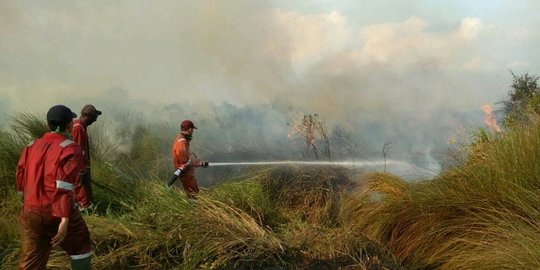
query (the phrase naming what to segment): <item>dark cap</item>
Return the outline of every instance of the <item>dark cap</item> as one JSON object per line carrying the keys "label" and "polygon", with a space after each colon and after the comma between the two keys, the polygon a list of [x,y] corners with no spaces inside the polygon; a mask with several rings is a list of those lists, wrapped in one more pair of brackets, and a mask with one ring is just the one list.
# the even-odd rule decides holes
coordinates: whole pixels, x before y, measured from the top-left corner
{"label": "dark cap", "polygon": [[197,128],[192,121],[188,120],[184,120],[181,124],[181,130],[186,130],[190,128],[197,129]]}
{"label": "dark cap", "polygon": [[53,125],[57,126],[61,126],[65,125],[69,123],[75,118],[78,116],[74,113],[67,107],[63,105],[56,105],[52,107],[51,107],[47,113],[47,122]]}
{"label": "dark cap", "polygon": [[102,112],[96,109],[94,105],[88,104],[83,107],[81,111],[81,115],[101,115],[102,113]]}

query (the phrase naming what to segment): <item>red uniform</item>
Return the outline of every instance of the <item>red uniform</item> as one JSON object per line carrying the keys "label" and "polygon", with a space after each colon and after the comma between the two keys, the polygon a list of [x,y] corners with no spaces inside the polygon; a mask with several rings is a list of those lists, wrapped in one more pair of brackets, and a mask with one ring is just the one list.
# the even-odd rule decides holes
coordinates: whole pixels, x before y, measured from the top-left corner
{"label": "red uniform", "polygon": [[23,194],[24,203],[20,218],[22,226],[22,242],[19,269],[45,269],[51,249],[50,240],[56,235],[61,217],[69,218],[67,234],[60,246],[74,259],[86,258],[91,256],[91,243],[88,229],[79,211],[75,208],[73,192],[77,177],[83,167],[81,147],[61,134],[49,132],[25,148],[18,164],[17,175],[17,187],[19,192]]}
{"label": "red uniform", "polygon": [[187,194],[191,196],[199,192],[197,181],[195,177],[195,167],[201,167],[201,161],[194,155],[190,151],[189,146],[189,142],[181,132],[176,139],[173,146],[173,159],[175,168],[181,168],[182,172],[179,178],[181,180],[184,189]]}
{"label": "red uniform", "polygon": [[85,165],[85,169],[81,173],[77,180],[75,189],[75,193],[76,199],[82,208],[86,208],[92,205],[93,197],[92,185],[91,172],[91,161],[89,149],[89,142],[86,127],[83,122],[79,120],[75,120],[73,125],[72,134],[73,141],[80,145],[82,149],[83,160]]}

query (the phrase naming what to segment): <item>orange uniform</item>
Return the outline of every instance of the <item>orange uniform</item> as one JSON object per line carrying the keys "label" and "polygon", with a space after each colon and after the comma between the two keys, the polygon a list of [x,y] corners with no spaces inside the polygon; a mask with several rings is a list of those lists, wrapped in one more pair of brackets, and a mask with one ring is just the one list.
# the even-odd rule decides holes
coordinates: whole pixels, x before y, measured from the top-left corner
{"label": "orange uniform", "polygon": [[173,159],[175,167],[182,169],[182,173],[179,177],[183,185],[185,192],[191,197],[195,194],[199,192],[197,181],[195,177],[195,168],[201,166],[201,162],[195,155],[190,152],[189,145],[189,141],[184,134],[180,133],[176,139],[173,146]]}

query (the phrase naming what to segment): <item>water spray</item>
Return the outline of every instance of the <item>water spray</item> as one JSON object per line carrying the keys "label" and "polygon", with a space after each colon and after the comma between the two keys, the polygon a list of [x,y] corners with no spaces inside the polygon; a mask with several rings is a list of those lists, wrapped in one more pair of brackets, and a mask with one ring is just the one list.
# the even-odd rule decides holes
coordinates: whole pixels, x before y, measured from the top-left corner
{"label": "water spray", "polygon": [[[207,163],[209,167],[237,166],[265,166],[288,165],[313,166],[330,166],[353,167],[376,167],[385,165],[388,161],[321,161],[295,161],[287,160],[285,161],[269,161],[247,162],[213,162]],[[181,174],[182,170],[178,168],[171,176],[167,184],[170,186],[176,181]],[[399,161],[390,161],[390,163],[399,163]]]}
{"label": "water spray", "polygon": [[293,165],[316,166],[325,166],[323,165],[332,166],[355,167],[383,166],[385,163],[385,161],[261,161],[259,162],[215,162],[209,163],[209,166],[262,166],[285,165]]}
{"label": "water spray", "polygon": [[[275,166],[286,165],[309,166],[335,166],[353,168],[367,168],[384,170],[386,173],[386,166],[388,165],[405,168],[406,167],[412,168],[418,171],[417,167],[407,162],[395,160],[389,160],[385,158],[384,160],[362,161],[353,161],[349,160],[343,161],[296,161],[292,160],[276,161],[267,161],[245,162],[212,162],[208,163],[208,167],[242,166]],[[183,171],[179,168],[171,177],[168,182],[168,186],[171,186],[178,178]]]}

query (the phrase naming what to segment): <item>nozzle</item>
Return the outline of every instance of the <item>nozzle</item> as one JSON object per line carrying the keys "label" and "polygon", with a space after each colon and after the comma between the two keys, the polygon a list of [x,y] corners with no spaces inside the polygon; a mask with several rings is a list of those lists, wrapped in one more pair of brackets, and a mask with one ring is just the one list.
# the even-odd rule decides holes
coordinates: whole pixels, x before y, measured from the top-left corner
{"label": "nozzle", "polygon": [[167,184],[168,186],[169,187],[173,185],[174,183],[178,178],[181,174],[182,173],[182,169],[178,168],[180,169],[176,170],[170,178]]}

